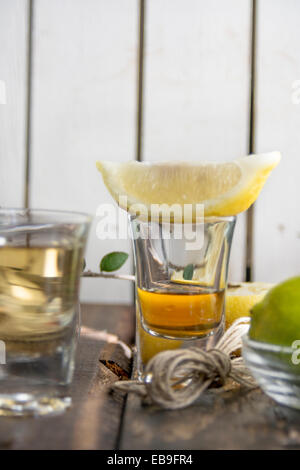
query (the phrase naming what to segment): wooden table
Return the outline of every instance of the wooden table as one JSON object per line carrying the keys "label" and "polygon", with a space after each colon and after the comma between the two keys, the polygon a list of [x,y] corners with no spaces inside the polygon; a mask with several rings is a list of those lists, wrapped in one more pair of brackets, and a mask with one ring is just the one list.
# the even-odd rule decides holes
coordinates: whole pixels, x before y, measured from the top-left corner
{"label": "wooden table", "polygon": [[209,392],[196,404],[186,409],[177,411],[164,411],[154,407],[141,406],[140,399],[132,395],[127,398],[121,393],[108,393],[108,385],[117,379],[121,369],[129,373],[130,364],[121,348],[113,343],[107,343],[98,338],[100,329],[116,335],[127,344],[132,344],[134,339],[134,313],[132,308],[125,306],[103,305],[82,305],[84,331],[80,340],[77,359],[77,365],[73,386],[73,407],[63,415],[36,419],[32,418],[0,418],[0,449],[152,449],[181,449],[185,450],[200,449],[300,449],[300,412],[277,405],[258,389],[248,393],[240,389],[219,396]]}

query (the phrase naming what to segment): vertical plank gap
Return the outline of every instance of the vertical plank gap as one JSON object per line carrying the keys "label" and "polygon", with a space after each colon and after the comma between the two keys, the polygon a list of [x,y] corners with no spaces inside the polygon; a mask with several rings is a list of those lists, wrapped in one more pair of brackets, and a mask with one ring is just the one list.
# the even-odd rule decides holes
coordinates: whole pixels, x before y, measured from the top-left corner
{"label": "vertical plank gap", "polygon": [[24,204],[25,208],[29,208],[30,200],[30,194],[31,160],[31,122],[32,100],[32,47],[33,25],[33,16],[34,0],[28,0],[28,27],[27,50],[27,76],[26,99],[26,125],[25,129],[26,134],[25,139],[25,179],[24,200]]}
{"label": "vertical plank gap", "polygon": [[139,0],[139,28],[138,51],[138,69],[137,92],[137,112],[136,135],[136,161],[142,161],[143,149],[143,110],[144,80],[144,53],[145,31],[145,0]]}
{"label": "vertical plank gap", "polygon": [[[252,0],[251,25],[251,44],[250,67],[250,93],[249,116],[249,132],[248,153],[251,154],[255,152],[255,102],[256,80],[256,53],[257,19],[257,0]],[[253,277],[253,247],[254,225],[254,204],[247,210],[246,229],[246,264],[245,281],[252,281]]]}
{"label": "vertical plank gap", "polygon": [[[136,153],[135,157],[136,161],[142,161],[143,157],[143,124],[144,102],[143,98],[144,96],[144,55],[145,33],[145,0],[139,0],[139,7],[138,16],[139,20],[138,35],[138,59],[137,82],[137,108],[136,131]],[[132,298],[135,306],[135,286],[133,286],[132,293]],[[134,261],[132,265],[133,273],[135,270]]]}

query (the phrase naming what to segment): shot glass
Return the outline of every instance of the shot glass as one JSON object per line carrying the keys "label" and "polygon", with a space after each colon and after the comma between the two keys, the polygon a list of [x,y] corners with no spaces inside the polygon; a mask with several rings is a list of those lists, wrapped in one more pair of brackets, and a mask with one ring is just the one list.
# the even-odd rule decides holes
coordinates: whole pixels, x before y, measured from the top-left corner
{"label": "shot glass", "polygon": [[79,306],[78,301],[79,283],[85,246],[90,223],[90,216],[78,213],[40,210],[8,209],[0,211],[0,415],[41,415],[61,412],[71,404],[70,387],[74,366],[74,358],[79,326]]}
{"label": "shot glass", "polygon": [[136,335],[138,376],[142,378],[145,365],[153,355],[163,350],[182,348],[196,346],[204,348],[208,346],[213,347],[224,331],[224,311],[229,257],[236,217],[208,217],[194,223],[162,223],[158,221],[146,221],[136,216],[130,216],[136,272]]}

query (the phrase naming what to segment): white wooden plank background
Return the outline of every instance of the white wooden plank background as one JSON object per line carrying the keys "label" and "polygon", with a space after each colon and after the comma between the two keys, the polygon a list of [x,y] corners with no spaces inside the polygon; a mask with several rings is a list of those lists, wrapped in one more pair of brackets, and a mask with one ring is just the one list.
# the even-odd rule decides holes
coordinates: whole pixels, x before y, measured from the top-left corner
{"label": "white wooden plank background", "polygon": [[[98,204],[112,201],[94,167],[96,159],[127,161],[135,157],[138,18],[138,0],[35,0],[33,42],[32,175],[31,206],[87,211],[95,214]],[[143,160],[229,160],[247,153],[248,129],[250,34],[251,0],[220,0],[147,0],[146,21],[144,139]],[[299,191],[297,181],[299,167],[300,85],[299,27],[300,4],[298,0],[258,0],[256,128],[256,148],[258,152],[277,149],[282,151],[283,160],[268,182],[255,207],[254,246],[254,276],[256,280],[277,281],[299,272],[300,252]],[[0,0],[0,80],[6,81],[7,105],[0,104],[0,206],[23,205],[24,184],[26,119],[26,85],[28,0]],[[131,298],[131,287],[128,283],[87,279],[83,284],[83,300],[128,302]],[[232,280],[241,280],[244,274],[245,214],[239,216],[233,247],[230,274]],[[87,257],[88,266],[95,271],[101,256],[115,249],[129,250],[129,242],[96,240],[96,219],[91,234]],[[122,271],[130,271],[129,261]]]}
{"label": "white wooden plank background", "polygon": [[0,0],[0,80],[2,84],[1,89],[5,88],[6,105],[2,97],[0,101],[0,207],[23,207],[24,185],[26,114],[26,74],[27,56],[26,52],[27,38],[27,12],[28,4],[27,0]]}
{"label": "white wooden plank background", "polygon": [[[83,211],[95,214],[99,204],[112,201],[95,166],[96,159],[123,161],[134,158],[135,142],[135,125],[138,21],[137,0],[87,0],[36,0],[33,66],[33,91],[32,190],[31,205]],[[130,302],[132,289],[130,282],[85,279],[82,286],[82,299],[86,301]],[[87,256],[87,264],[90,269],[97,270],[101,257],[109,251],[118,250],[129,251],[130,241],[99,241],[96,236],[96,225],[99,220],[95,218],[90,235]],[[124,271],[130,271],[130,262],[126,263]]]}
{"label": "white wooden plank background", "polygon": [[300,86],[293,91],[293,85],[296,80],[300,80],[300,30],[299,26],[300,10],[300,2],[296,0],[264,0],[258,2],[258,49],[257,74],[256,151],[261,152],[276,149],[282,151],[282,160],[280,164],[271,176],[256,204],[255,211],[255,257],[254,261],[255,279],[264,281],[277,282],[293,275],[299,274],[300,268],[300,213],[299,209],[300,195],[299,177],[300,169],[300,106],[299,102],[300,92]]}
{"label": "white wooden plank background", "polygon": [[[146,19],[145,94],[145,105],[144,160],[214,160],[219,161],[230,160],[247,154],[249,91],[249,62],[251,1],[229,0],[223,2],[219,0],[190,0],[186,2],[181,0],[153,0],[147,2]],[[230,267],[230,277],[234,280],[243,280],[245,266],[245,217],[243,213],[238,218],[232,251]]]}

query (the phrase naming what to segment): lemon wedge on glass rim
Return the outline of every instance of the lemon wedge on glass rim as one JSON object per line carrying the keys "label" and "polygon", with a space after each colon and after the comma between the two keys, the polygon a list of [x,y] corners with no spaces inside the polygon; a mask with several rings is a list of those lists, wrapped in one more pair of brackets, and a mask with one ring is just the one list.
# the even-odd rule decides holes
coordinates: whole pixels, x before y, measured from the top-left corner
{"label": "lemon wedge on glass rim", "polygon": [[181,207],[185,204],[203,204],[205,216],[230,216],[235,215],[247,209],[257,198],[270,172],[279,162],[281,157],[279,152],[271,152],[269,153],[245,156],[230,162],[221,163],[203,162],[164,162],[154,163],[133,161],[121,163],[107,161],[97,162],[97,168],[102,174],[104,182],[113,197],[120,206],[130,212],[133,205],[140,204],[144,205],[149,212],[151,204],[177,204]]}
{"label": "lemon wedge on glass rim", "polygon": [[[117,203],[128,212],[137,213],[136,207],[141,204],[146,207],[149,215],[151,204],[168,205],[203,204],[205,216],[233,216],[248,209],[255,202],[270,173],[279,163],[281,156],[279,152],[268,153],[245,156],[230,162],[221,163],[205,162],[164,162],[154,163],[133,161],[122,163],[106,161],[97,162],[97,168],[101,172],[105,185]],[[225,315],[227,328],[237,318],[241,316],[248,316],[252,307],[263,298],[272,285],[263,283],[238,283],[227,289]],[[177,348],[181,345],[181,341],[176,341],[171,345],[169,340],[153,336],[146,332],[139,326],[140,338],[143,362],[147,362],[155,354],[163,350]],[[172,281],[184,282],[180,271],[172,276]]]}

